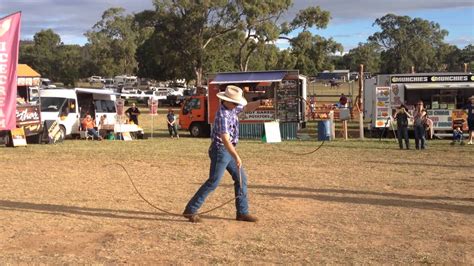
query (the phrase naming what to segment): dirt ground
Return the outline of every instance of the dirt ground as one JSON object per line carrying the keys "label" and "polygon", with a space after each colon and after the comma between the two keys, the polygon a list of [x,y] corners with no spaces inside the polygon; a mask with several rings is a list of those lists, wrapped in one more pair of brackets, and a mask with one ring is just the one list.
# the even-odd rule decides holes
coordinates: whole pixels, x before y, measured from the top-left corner
{"label": "dirt ground", "polygon": [[[380,141],[342,141],[328,142],[313,155],[299,156],[293,153],[310,151],[321,143],[308,141],[294,141],[271,145],[253,141],[241,141],[238,148],[249,177],[249,193],[250,209],[260,220],[255,224],[235,221],[235,206],[230,204],[205,216],[203,223],[193,224],[181,217],[164,214],[156,211],[141,200],[134,191],[125,173],[117,165],[105,166],[111,163],[121,163],[126,167],[144,197],[163,208],[180,214],[189,199],[207,177],[209,162],[206,152],[210,140],[183,137],[178,140],[169,138],[162,130],[151,139],[128,142],[69,140],[57,145],[31,145],[26,148],[0,148],[0,263],[34,263],[61,264],[65,263],[136,264],[242,264],[309,264],[322,263],[391,264],[420,263],[474,264],[474,174],[473,169],[474,147],[470,145],[452,147],[445,141],[432,141],[427,151],[399,150],[393,140]],[[213,207],[233,197],[232,179],[226,174],[220,186],[206,201],[203,210]]]}

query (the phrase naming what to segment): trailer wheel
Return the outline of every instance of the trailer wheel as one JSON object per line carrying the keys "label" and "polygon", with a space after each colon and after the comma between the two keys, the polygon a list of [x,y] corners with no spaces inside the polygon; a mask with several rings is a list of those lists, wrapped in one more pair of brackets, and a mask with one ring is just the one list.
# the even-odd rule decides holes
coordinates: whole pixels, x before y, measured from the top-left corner
{"label": "trailer wheel", "polygon": [[28,143],[35,144],[41,144],[42,142],[42,134],[35,134],[37,135],[27,136],[26,140],[27,138],[27,143],[30,144]]}
{"label": "trailer wheel", "polygon": [[4,140],[6,148],[7,147],[13,147],[13,143],[11,133],[9,130],[5,135]]}
{"label": "trailer wheel", "polygon": [[193,124],[191,125],[189,130],[192,137],[198,137],[202,136],[203,132],[203,130],[202,125],[198,124]]}

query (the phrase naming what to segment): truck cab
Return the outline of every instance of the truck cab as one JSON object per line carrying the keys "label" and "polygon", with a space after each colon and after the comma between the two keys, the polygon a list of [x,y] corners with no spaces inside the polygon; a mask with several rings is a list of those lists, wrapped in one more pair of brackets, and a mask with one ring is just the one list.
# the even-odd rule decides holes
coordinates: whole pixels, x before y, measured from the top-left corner
{"label": "truck cab", "polygon": [[200,137],[209,136],[210,132],[210,125],[208,122],[207,107],[207,97],[203,95],[195,95],[187,98],[184,102],[181,108],[179,115],[179,124],[181,129],[189,130],[191,136],[196,137]]}

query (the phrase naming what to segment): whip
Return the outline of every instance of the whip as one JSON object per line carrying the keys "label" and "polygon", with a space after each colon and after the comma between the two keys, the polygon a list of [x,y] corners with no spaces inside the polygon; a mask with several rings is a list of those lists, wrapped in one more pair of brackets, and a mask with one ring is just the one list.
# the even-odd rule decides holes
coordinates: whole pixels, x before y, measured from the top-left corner
{"label": "whip", "polygon": [[[135,184],[132,178],[125,167],[121,164],[119,163],[113,163],[109,164],[103,165],[103,167],[106,167],[114,165],[121,167],[126,174],[134,189],[137,195],[145,202],[150,206],[155,209],[164,213],[174,216],[181,216],[184,214],[180,213],[175,213],[164,209],[159,207],[152,203],[143,196],[138,189]],[[239,175],[240,189],[238,195],[231,199],[215,207],[205,211],[199,212],[192,215],[200,215],[204,214],[209,213],[223,207],[233,201],[242,196],[242,185],[241,168],[239,168]]]}

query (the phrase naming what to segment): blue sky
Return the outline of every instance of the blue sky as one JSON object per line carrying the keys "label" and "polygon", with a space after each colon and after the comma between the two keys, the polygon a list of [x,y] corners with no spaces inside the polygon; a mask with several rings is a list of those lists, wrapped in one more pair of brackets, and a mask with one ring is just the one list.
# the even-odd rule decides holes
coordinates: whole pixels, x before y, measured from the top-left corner
{"label": "blue sky", "polygon": [[[290,19],[295,15],[297,11],[305,7],[318,5],[323,9],[331,12],[332,19],[327,29],[313,31],[327,38],[331,37],[343,45],[346,52],[355,47],[360,42],[366,42],[368,36],[379,30],[377,26],[372,26],[374,20],[388,13],[418,17],[439,23],[442,28],[450,31],[445,41],[462,48],[469,44],[474,44],[474,0],[400,0],[396,1],[390,0],[364,0],[354,1],[332,0],[294,0],[294,5],[283,18]],[[22,11],[22,39],[32,39],[33,35],[42,29],[50,28],[60,35],[63,42],[67,44],[85,44],[87,40],[83,34],[99,21],[102,14],[107,8],[121,6],[131,13],[153,8],[152,0],[0,0],[0,18],[16,11]],[[285,43],[279,42],[280,48],[286,48]]]}

